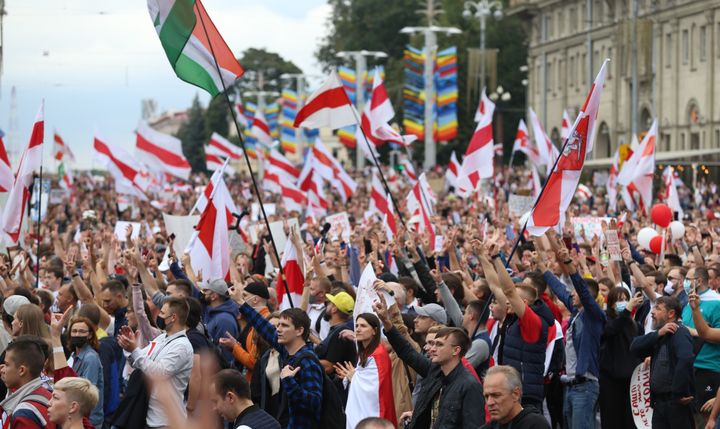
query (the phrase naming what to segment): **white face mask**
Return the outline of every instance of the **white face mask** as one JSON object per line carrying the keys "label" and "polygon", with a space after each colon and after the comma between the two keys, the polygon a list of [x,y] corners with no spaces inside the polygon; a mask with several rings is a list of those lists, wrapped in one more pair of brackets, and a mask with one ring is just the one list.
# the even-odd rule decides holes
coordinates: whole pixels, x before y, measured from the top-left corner
{"label": "white face mask", "polygon": [[671,281],[669,280],[668,280],[664,289],[665,294],[670,295],[672,295],[675,291],[674,287]]}

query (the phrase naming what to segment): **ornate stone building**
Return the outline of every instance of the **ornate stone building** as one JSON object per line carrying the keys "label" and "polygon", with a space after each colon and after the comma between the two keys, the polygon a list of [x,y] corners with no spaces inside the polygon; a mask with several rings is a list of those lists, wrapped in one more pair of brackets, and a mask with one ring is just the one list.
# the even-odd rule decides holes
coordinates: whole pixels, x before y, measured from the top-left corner
{"label": "ornate stone building", "polygon": [[[637,52],[638,105],[636,118],[638,133],[646,131],[655,116],[659,119],[658,163],[718,160],[720,151],[720,0],[509,0],[509,12],[524,17],[528,26],[528,104],[534,108],[551,137],[558,141],[563,109],[567,109],[570,115],[576,115],[586,96],[589,86],[605,57],[611,59],[602,100],[595,150],[590,165],[608,165],[619,144],[630,142],[632,126],[632,75],[633,53]],[[633,8],[637,1],[637,19],[633,21]],[[632,28],[637,29],[634,45]]]}

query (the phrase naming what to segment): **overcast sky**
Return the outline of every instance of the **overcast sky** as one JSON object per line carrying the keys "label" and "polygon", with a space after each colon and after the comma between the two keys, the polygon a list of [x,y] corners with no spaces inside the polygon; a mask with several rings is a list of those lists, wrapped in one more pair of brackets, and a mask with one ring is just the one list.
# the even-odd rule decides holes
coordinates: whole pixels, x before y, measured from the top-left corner
{"label": "overcast sky", "polygon": [[[57,130],[75,153],[79,169],[92,166],[92,137],[95,132],[112,142],[132,150],[134,143],[133,131],[140,117],[142,99],[151,98],[157,100],[160,111],[185,109],[197,92],[206,106],[209,96],[205,92],[176,78],[163,51],[148,14],[145,0],[6,0],[2,73],[0,77],[0,127],[6,134],[8,150],[21,151],[27,143],[32,123],[41,100],[45,98],[45,160],[51,160],[53,130]],[[331,10],[324,0],[203,0],[206,9],[236,56],[249,47],[268,49],[295,63],[306,73],[319,74],[321,69],[313,54],[326,31],[326,20]],[[14,134],[10,116],[11,87],[17,88],[17,126]],[[55,164],[49,161],[48,168],[54,168]]]}

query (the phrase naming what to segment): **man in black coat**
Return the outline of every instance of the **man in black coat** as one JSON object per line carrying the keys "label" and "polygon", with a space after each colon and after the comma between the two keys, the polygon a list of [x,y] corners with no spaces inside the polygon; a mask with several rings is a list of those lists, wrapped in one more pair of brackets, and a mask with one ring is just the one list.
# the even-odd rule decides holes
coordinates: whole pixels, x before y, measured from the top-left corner
{"label": "man in black coat", "polygon": [[543,415],[523,407],[521,402],[522,394],[522,380],[519,372],[511,366],[505,365],[500,365],[489,368],[484,381],[484,396],[488,406],[488,411],[491,417],[491,422],[481,428],[484,429],[550,429],[550,425]]}
{"label": "man in black coat", "polygon": [[484,423],[485,417],[482,384],[462,365],[461,360],[469,348],[471,340],[461,328],[444,328],[438,331],[433,346],[429,349],[428,358],[415,351],[392,324],[384,298],[380,294],[380,300],[372,305],[383,324],[386,337],[401,360],[423,377],[423,382],[408,428],[416,429],[475,429]]}
{"label": "man in black coat", "polygon": [[650,396],[653,409],[652,427],[656,429],[670,428],[675,429],[694,428],[691,406],[694,396],[693,364],[694,360],[692,335],[679,319],[681,312],[679,301],[673,297],[664,296],[657,299],[651,314],[655,331],[635,338],[629,350],[639,358],[651,357],[650,372]]}

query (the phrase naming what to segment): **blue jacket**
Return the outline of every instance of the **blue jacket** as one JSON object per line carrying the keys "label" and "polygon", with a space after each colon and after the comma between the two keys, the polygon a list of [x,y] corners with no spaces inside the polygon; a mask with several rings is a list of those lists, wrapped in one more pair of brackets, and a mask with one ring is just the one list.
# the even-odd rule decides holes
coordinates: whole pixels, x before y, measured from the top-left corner
{"label": "blue jacket", "polygon": [[605,312],[600,307],[590,293],[585,282],[581,276],[576,273],[570,276],[571,280],[583,306],[582,312],[573,306],[571,297],[564,285],[552,272],[546,271],[544,277],[556,296],[563,302],[567,309],[571,311],[574,317],[578,317],[577,329],[573,329],[573,344],[577,357],[576,374],[581,375],[587,373],[599,378],[599,357],[600,343],[606,320]]}
{"label": "blue jacket", "polygon": [[[233,337],[237,338],[239,334],[237,320],[237,316],[239,313],[239,309],[236,303],[231,300],[227,300],[216,307],[207,307],[207,318],[206,322],[210,338],[217,344],[219,339],[223,337],[228,331]],[[232,351],[223,348],[223,355],[227,360],[227,362],[233,362],[233,358]]]}

